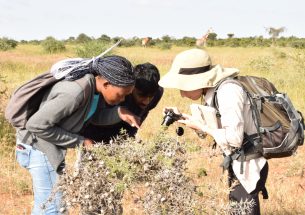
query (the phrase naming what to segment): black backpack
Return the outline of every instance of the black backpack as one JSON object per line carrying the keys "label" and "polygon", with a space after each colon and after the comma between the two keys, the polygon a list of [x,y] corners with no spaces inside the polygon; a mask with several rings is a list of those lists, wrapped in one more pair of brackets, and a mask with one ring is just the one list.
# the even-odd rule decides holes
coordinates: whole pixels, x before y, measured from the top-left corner
{"label": "black backpack", "polygon": [[301,113],[296,110],[293,105],[287,94],[278,91],[271,82],[264,78],[251,76],[238,76],[234,78],[228,78],[219,83],[215,88],[212,105],[215,107],[218,112],[217,93],[219,86],[225,82],[235,83],[242,87],[246,93],[250,101],[253,118],[257,129],[257,133],[253,135],[244,134],[245,138],[241,148],[231,155],[231,160],[237,159],[243,161],[263,156],[268,159],[273,158],[277,158],[290,156],[295,153],[298,147],[304,144],[304,120]]}

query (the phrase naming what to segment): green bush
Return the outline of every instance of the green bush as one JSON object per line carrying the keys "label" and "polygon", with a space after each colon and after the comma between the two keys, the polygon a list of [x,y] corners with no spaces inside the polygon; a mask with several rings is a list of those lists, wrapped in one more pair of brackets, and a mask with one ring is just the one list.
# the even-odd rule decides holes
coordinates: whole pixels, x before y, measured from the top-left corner
{"label": "green bush", "polygon": [[111,38],[107,35],[106,34],[102,34],[101,37],[100,37],[97,39],[103,42],[109,42],[110,43],[111,42]]}
{"label": "green bush", "polygon": [[46,52],[50,54],[65,51],[66,48],[65,47],[64,43],[61,41],[59,41],[52,37],[47,37],[41,44],[45,51]]}
{"label": "green bush", "polygon": [[[76,53],[78,57],[85,58],[91,58],[95,56],[97,56],[103,52],[108,48],[110,47],[110,44],[108,43],[103,42],[95,40],[88,42],[81,45],[76,48]],[[109,52],[105,55],[109,55],[113,53],[113,51]]]}
{"label": "green bush", "polygon": [[172,38],[168,35],[166,35],[161,38],[164,43],[168,43],[172,41]]}
{"label": "green bush", "polygon": [[41,43],[41,41],[37,40],[31,40],[27,43],[34,45],[40,45]]}
{"label": "green bush", "polygon": [[121,47],[130,47],[135,46],[140,44],[139,41],[138,41],[135,39],[129,39],[125,40],[122,40],[120,44]]}
{"label": "green bush", "polygon": [[80,35],[76,38],[76,42],[79,43],[86,43],[92,40],[92,38],[91,38],[85,34],[83,33],[79,34]]}
{"label": "green bush", "polygon": [[290,43],[290,46],[294,48],[299,48],[300,49],[305,48],[305,41],[303,40],[304,41],[301,40],[297,40],[299,41],[294,41]]}
{"label": "green bush", "polygon": [[6,51],[10,49],[14,49],[17,46],[18,42],[14,40],[6,38],[0,38],[0,50],[2,51]]}
{"label": "green bush", "polygon": [[194,46],[196,42],[196,38],[192,37],[182,37],[184,38],[175,40],[175,45],[180,46],[186,46],[190,47]]}
{"label": "green bush", "polygon": [[171,49],[172,45],[171,43],[166,42],[162,42],[157,45],[160,49],[164,50],[168,50]]}

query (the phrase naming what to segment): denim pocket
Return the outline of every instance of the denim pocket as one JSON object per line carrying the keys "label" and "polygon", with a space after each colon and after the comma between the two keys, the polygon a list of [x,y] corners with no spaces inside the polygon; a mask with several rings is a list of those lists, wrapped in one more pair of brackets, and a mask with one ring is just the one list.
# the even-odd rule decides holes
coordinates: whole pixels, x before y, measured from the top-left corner
{"label": "denim pocket", "polygon": [[21,167],[27,168],[29,166],[30,160],[30,154],[31,150],[30,148],[26,148],[21,145],[17,144],[16,149],[16,157],[17,161]]}

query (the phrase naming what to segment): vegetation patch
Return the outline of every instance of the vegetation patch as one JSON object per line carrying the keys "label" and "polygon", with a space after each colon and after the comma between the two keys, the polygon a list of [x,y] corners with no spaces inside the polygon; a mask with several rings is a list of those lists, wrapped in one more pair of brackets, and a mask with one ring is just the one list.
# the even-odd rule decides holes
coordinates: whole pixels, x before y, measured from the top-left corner
{"label": "vegetation patch", "polygon": [[14,40],[10,39],[3,37],[5,38],[0,38],[0,51],[6,51],[12,49],[14,49],[18,44],[18,42]]}
{"label": "vegetation patch", "polygon": [[183,145],[168,137],[161,133],[153,141],[153,143],[138,141],[123,134],[108,145],[98,144],[92,151],[83,152],[82,157],[78,163],[77,168],[67,168],[61,178],[56,189],[63,193],[64,204],[67,208],[80,206],[81,210],[81,214],[122,214],[122,201],[125,190],[145,183],[145,194],[137,199],[137,203],[142,205],[146,214],[194,214],[200,205],[196,203],[197,195],[195,191],[195,186],[190,178],[184,174],[186,167],[186,151]]}
{"label": "vegetation patch", "polygon": [[46,53],[53,54],[51,53],[56,53],[65,51],[66,49],[64,42],[56,40],[55,38],[51,37],[47,37],[41,44],[44,49]]}

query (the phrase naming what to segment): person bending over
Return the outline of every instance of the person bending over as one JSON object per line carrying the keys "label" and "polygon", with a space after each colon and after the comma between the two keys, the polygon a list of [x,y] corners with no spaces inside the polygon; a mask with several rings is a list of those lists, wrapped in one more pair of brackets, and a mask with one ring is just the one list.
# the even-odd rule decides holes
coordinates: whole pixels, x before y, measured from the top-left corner
{"label": "person bending over", "polygon": [[158,85],[158,81],[160,80],[160,75],[156,66],[150,63],[136,65],[134,71],[136,80],[135,87],[131,95],[127,96],[124,102],[117,106],[111,106],[102,101],[98,104],[101,111],[96,112],[93,119],[83,132],[84,136],[94,140],[94,141],[108,143],[113,138],[119,135],[123,128],[129,136],[134,137],[138,129],[148,115],[149,111],[156,107],[163,94],[163,88]]}

